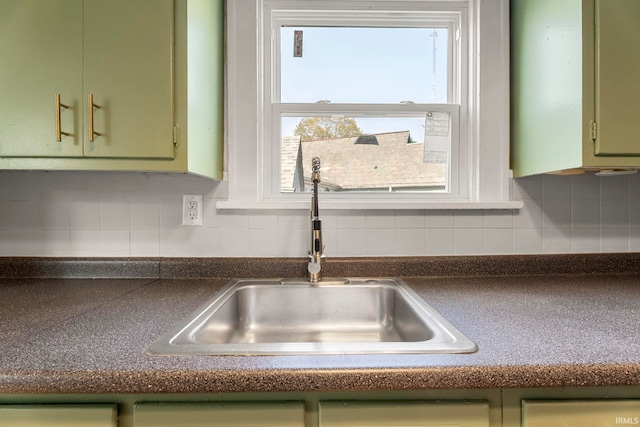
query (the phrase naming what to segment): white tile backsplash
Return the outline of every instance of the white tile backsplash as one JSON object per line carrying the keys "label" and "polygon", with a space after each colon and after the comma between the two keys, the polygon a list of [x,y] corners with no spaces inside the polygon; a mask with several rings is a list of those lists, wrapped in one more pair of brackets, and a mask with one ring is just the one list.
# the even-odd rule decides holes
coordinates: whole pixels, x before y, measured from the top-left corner
{"label": "white tile backsplash", "polygon": [[396,229],[396,255],[401,256],[420,256],[426,254],[426,230],[422,228],[417,229],[401,228]]}
{"label": "white tile backsplash", "polygon": [[250,256],[255,257],[273,257],[278,256],[278,245],[274,243],[278,241],[278,230],[275,228],[251,228],[249,232]]}
{"label": "white tile backsplash", "polygon": [[484,254],[484,229],[456,229],[454,233],[454,251],[455,255],[465,255]]}
{"label": "white tile backsplash", "polygon": [[73,229],[75,230],[70,230],[70,256],[102,256],[103,254],[100,243],[100,230]]}
{"label": "white tile backsplash", "polygon": [[370,256],[392,256],[396,254],[396,229],[387,229],[375,228],[366,230],[366,248],[365,255]]}
{"label": "white tile backsplash", "polygon": [[397,227],[396,222],[396,210],[376,210],[374,211],[368,211],[366,217],[366,228],[371,229],[394,229]]}
{"label": "white tile backsplash", "polygon": [[42,231],[43,256],[54,257],[68,257],[70,254],[70,230],[68,229],[46,229]]}
{"label": "white tile backsplash", "polygon": [[12,234],[10,230],[4,230],[0,229],[0,256],[12,256],[11,247],[11,242],[12,238],[11,234]]}
{"label": "white tile backsplash", "polygon": [[490,229],[485,229],[484,242],[484,254],[491,255],[505,255],[513,253],[513,229]]}
{"label": "white tile backsplash", "polygon": [[629,231],[629,251],[634,252],[640,252],[640,228],[631,228]]}
{"label": "white tile backsplash", "polygon": [[609,199],[601,201],[601,227],[605,228],[628,229],[630,225],[629,218],[629,199]]}
{"label": "white tile backsplash", "polygon": [[456,229],[474,229],[472,228],[482,229],[484,226],[484,212],[481,210],[461,210],[456,212],[455,211],[455,216],[454,225]]}
{"label": "white tile backsplash", "polygon": [[581,199],[600,200],[600,181],[611,177],[600,177],[593,174],[583,174],[579,175],[570,176],[571,181],[572,199]]}
{"label": "white tile backsplash", "polygon": [[514,229],[513,239],[514,249],[514,254],[536,254],[543,253],[542,248],[542,229],[537,229],[528,228],[526,229]]}
{"label": "white tile backsplash", "polygon": [[600,252],[625,252],[629,251],[629,237],[630,235],[628,229],[624,229],[620,228],[616,229],[606,229],[602,228],[600,236],[601,244]]}
{"label": "white tile backsplash", "polygon": [[140,230],[158,230],[160,223],[160,203],[152,200],[136,200],[131,202],[129,209],[130,216],[129,221],[131,229]]}
{"label": "white tile backsplash", "polygon": [[572,252],[577,253],[587,253],[600,252],[601,245],[600,244],[600,229],[596,228],[575,228],[572,232]]}
{"label": "white tile backsplash", "polygon": [[439,229],[427,229],[426,234],[425,254],[427,255],[440,256],[455,255],[455,229]]}
{"label": "white tile backsplash", "polygon": [[188,256],[197,257],[216,257],[220,255],[220,230],[213,228],[201,228],[197,230],[192,229],[190,235],[189,247],[190,255]]}
{"label": "white tile backsplash", "polygon": [[109,257],[119,257],[128,256],[130,252],[130,234],[129,229],[124,230],[108,229],[102,229],[100,232],[100,254]]}
{"label": "white tile backsplash", "polygon": [[33,229],[15,229],[11,231],[11,253],[20,256],[39,256],[43,254],[43,230]]}
{"label": "white tile backsplash", "polygon": [[180,257],[191,256],[190,246],[192,229],[188,228],[176,228],[172,229],[161,229],[159,233],[159,247],[160,251],[159,255],[163,257]]}
{"label": "white tile backsplash", "polygon": [[69,208],[70,216],[70,228],[76,230],[85,230],[89,229],[96,230],[100,229],[100,202],[99,197],[80,191],[77,199],[71,199]]}
{"label": "white tile backsplash", "polygon": [[546,254],[554,254],[571,253],[571,228],[545,228],[542,232],[542,240],[543,244],[542,251]]}
{"label": "white tile backsplash", "polygon": [[451,210],[435,210],[431,211],[426,211],[426,227],[433,229],[453,229],[455,226],[455,211]]}
{"label": "white tile backsplash", "polygon": [[572,214],[572,205],[571,201],[568,197],[567,199],[553,199],[545,200],[543,210],[544,212],[542,225],[544,229],[556,229],[571,228]]}
{"label": "white tile backsplash", "polygon": [[572,184],[570,177],[555,175],[542,175],[542,196],[538,198],[546,200],[568,200],[571,198]]}
{"label": "white tile backsplash", "polygon": [[601,216],[600,203],[600,199],[572,199],[572,226],[574,229],[581,228],[599,228],[601,225],[600,220]]}
{"label": "white tile backsplash", "polygon": [[607,177],[607,179],[601,179],[600,182],[601,198],[604,200],[627,200],[629,195],[629,179],[625,176],[613,176],[611,177]]}
{"label": "white tile backsplash", "polygon": [[[277,242],[264,242],[264,244],[271,245],[277,244],[277,256],[286,257],[303,257],[307,255],[310,247],[310,231],[302,228],[289,228],[285,227],[278,229],[278,238]],[[336,236],[335,229],[333,235],[330,230],[323,234],[323,244],[331,251],[327,253],[336,256],[335,250],[338,245],[334,243],[337,239],[331,239],[332,236]]]}
{"label": "white tile backsplash", "polygon": [[224,256],[237,257],[247,257],[251,255],[251,248],[250,233],[248,228],[220,228],[220,251]]}
{"label": "white tile backsplash", "polygon": [[100,205],[100,226],[101,230],[120,230],[124,229],[128,230],[130,227],[130,203],[126,200],[101,200]]}
{"label": "white tile backsplash", "polygon": [[368,256],[367,241],[367,230],[363,228],[354,228],[352,229],[340,229],[337,235],[337,246],[335,249],[331,248],[332,253],[339,256],[351,256],[354,254],[359,254],[359,256]]}
{"label": "white tile backsplash", "polygon": [[40,204],[39,200],[20,200],[16,201],[13,201],[11,205],[10,216],[11,216],[10,223],[12,229],[26,229],[35,230],[40,229],[42,225],[40,211]]}
{"label": "white tile backsplash", "polygon": [[[226,184],[183,174],[0,171],[0,256],[106,256],[227,257],[238,256],[261,257],[305,257],[309,249],[309,213],[305,211],[216,211],[215,204],[226,195]],[[611,252],[640,251],[640,176],[599,177],[586,174],[575,176],[535,176],[513,180],[511,197],[524,202],[524,209],[503,211],[403,210],[321,211],[327,256],[401,256]],[[200,227],[184,227],[181,220],[183,194],[202,194],[204,198],[204,225]]]}
{"label": "white tile backsplash", "polygon": [[404,210],[395,212],[395,217],[396,221],[395,228],[398,229],[424,229],[426,225],[426,216],[424,211]]}
{"label": "white tile backsplash", "polygon": [[157,229],[132,229],[130,232],[130,256],[137,257],[158,257],[160,254],[160,231]]}

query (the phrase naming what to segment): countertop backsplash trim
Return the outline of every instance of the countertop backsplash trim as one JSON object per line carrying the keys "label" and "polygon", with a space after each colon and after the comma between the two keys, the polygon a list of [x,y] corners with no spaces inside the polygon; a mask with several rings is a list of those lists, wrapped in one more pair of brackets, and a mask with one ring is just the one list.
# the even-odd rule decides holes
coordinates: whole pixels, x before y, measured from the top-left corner
{"label": "countertop backsplash trim", "polygon": [[[560,274],[621,274],[640,273],[640,253],[615,253],[605,254],[595,253],[591,254],[522,255],[418,257],[365,257],[331,258],[324,265],[324,275],[329,276],[366,277],[422,276],[439,277],[462,276],[506,276]],[[243,278],[302,277],[306,275],[306,258],[61,258],[39,257],[0,257],[0,278],[14,278],[18,279],[37,278],[83,279],[88,278],[111,279],[125,279],[140,278],[151,279],[166,278],[170,279],[191,278]]]}

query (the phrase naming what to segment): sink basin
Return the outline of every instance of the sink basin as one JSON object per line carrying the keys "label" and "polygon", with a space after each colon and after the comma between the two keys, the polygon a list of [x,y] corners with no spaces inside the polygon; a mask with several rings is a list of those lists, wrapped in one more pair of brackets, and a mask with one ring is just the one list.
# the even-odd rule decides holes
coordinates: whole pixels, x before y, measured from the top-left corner
{"label": "sink basin", "polygon": [[356,354],[389,353],[463,353],[476,351],[478,347],[399,279],[349,279],[348,283],[329,281],[312,284],[303,279],[282,281],[261,279],[231,281],[205,304],[152,344],[146,351],[151,355],[270,355],[293,354]]}

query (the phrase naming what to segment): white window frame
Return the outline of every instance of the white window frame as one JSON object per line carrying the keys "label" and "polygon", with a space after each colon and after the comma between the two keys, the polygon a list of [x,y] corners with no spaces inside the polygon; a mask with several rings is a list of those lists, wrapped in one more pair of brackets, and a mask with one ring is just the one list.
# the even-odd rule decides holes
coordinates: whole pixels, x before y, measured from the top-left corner
{"label": "white window frame", "polygon": [[[280,122],[282,115],[314,117],[321,116],[341,115],[358,118],[372,115],[382,117],[408,116],[425,118],[427,111],[449,112],[452,117],[452,143],[447,170],[448,192],[429,193],[425,191],[401,192],[394,194],[396,200],[413,200],[417,197],[428,199],[458,199],[467,197],[468,168],[459,165],[468,163],[466,132],[460,133],[459,126],[465,126],[467,114],[466,104],[460,108],[459,99],[466,98],[468,77],[467,60],[459,54],[466,49],[466,26],[461,27],[461,23],[467,20],[467,4],[463,1],[455,3],[411,5],[411,9],[402,9],[408,6],[394,3],[395,12],[365,8],[362,2],[341,2],[335,5],[325,0],[306,0],[304,5],[308,10],[299,10],[299,1],[283,0],[263,0],[263,22],[270,22],[262,27],[263,65],[263,103],[259,120],[260,143],[266,156],[260,170],[263,178],[263,199],[269,201],[308,200],[308,193],[281,193],[281,145]],[[445,104],[364,104],[282,103],[280,99],[279,51],[281,26],[331,26],[339,25],[347,27],[356,27],[374,24],[390,28],[448,28],[448,75],[447,99],[452,102]],[[385,201],[390,197],[387,192],[377,191],[364,194],[355,192],[323,194],[323,202],[336,200]]]}
{"label": "white window frame", "polygon": [[[379,0],[324,0],[323,4],[332,4],[336,7],[352,7],[383,8],[385,3],[410,6],[425,5],[435,8],[454,8],[466,4],[468,40],[467,58],[468,62],[468,102],[461,100],[460,117],[466,124],[461,131],[461,183],[463,190],[449,194],[420,193],[340,194],[334,197],[323,196],[322,209],[512,209],[521,207],[521,203],[509,201],[509,24],[508,0],[409,0],[401,1]],[[280,142],[271,126],[278,111],[265,111],[265,90],[271,91],[271,71],[263,66],[266,62],[262,26],[265,0],[232,0],[227,3],[227,80],[228,84],[227,115],[227,139],[228,199],[217,203],[218,208],[243,209],[309,209],[309,196],[303,193],[281,195],[275,192],[279,178]],[[301,8],[312,3],[297,1]],[[466,161],[469,166],[467,174],[462,170]]]}

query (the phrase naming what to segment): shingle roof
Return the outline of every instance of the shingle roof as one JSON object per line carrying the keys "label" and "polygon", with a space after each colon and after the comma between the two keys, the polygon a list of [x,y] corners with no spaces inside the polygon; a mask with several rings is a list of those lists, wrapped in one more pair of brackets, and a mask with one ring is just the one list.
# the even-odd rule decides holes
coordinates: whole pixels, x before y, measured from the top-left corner
{"label": "shingle roof", "polygon": [[[446,164],[424,163],[424,143],[409,143],[409,131],[387,133],[376,134],[377,145],[370,140],[365,143],[356,143],[358,137],[343,138],[302,142],[302,170],[306,181],[310,178],[311,158],[318,156],[321,160],[321,179],[323,184],[336,187],[343,190],[405,188],[432,186],[445,186]],[[291,140],[286,141],[291,145]]]}

